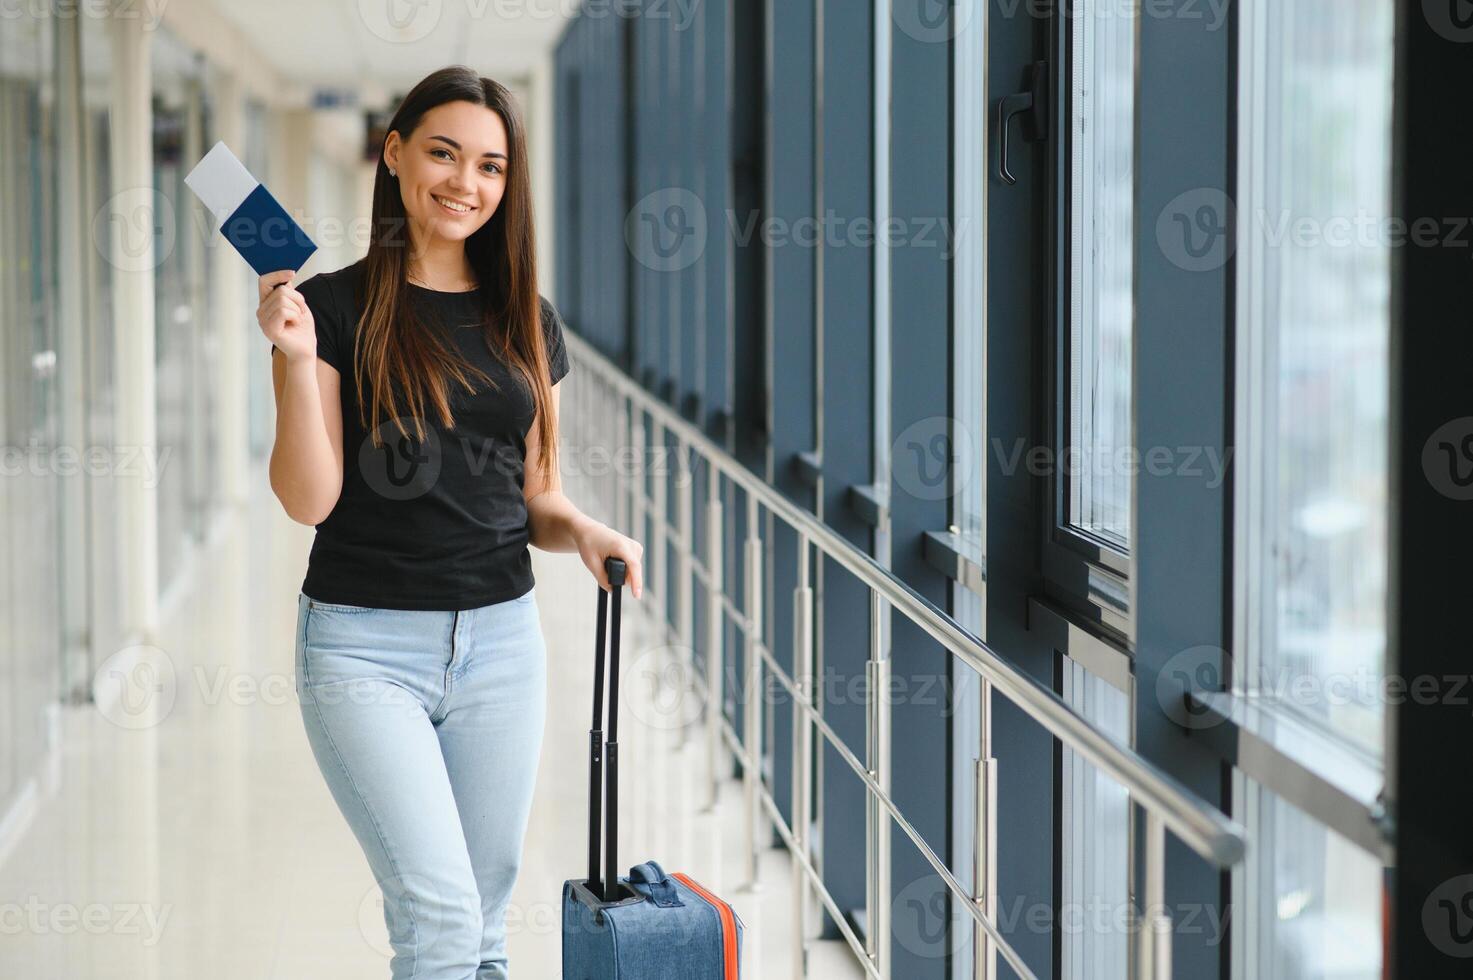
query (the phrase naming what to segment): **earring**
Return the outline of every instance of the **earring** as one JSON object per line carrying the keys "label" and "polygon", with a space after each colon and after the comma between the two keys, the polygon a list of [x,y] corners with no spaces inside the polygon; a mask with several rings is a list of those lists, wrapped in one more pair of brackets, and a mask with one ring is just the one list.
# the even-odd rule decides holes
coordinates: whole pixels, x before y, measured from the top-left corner
{"label": "earring", "polygon": [[390,167],[388,171],[391,177],[396,177],[396,171],[394,167]]}

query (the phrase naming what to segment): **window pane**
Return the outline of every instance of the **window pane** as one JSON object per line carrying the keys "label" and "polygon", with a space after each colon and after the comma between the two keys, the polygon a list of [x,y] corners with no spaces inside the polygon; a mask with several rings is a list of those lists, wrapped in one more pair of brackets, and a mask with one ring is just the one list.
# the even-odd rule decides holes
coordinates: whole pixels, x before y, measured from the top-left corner
{"label": "window pane", "polygon": [[1235,906],[1252,916],[1245,929],[1233,929],[1234,980],[1380,980],[1382,973],[1382,912],[1383,868],[1375,859],[1258,784],[1235,773],[1235,813],[1240,814],[1254,843],[1246,862],[1233,871]]}
{"label": "window pane", "polygon": [[[1094,978],[1127,976],[1129,965],[1129,796],[1120,784],[1065,747],[1062,762],[1063,819],[1061,912],[1059,920],[1063,980],[1090,980]],[[1125,742],[1130,742],[1129,698],[1123,692],[1092,675],[1074,662],[1065,660],[1062,694],[1066,702],[1107,732]]]}
{"label": "window pane", "polygon": [[1239,586],[1242,686],[1273,698],[1374,753],[1381,752],[1382,713],[1376,685],[1385,661],[1389,248],[1393,6],[1391,0],[1249,0],[1242,9],[1240,129],[1239,290],[1241,517],[1246,536]]}
{"label": "window pane", "polygon": [[1131,405],[1132,259],[1135,19],[1107,0],[1086,0],[1069,19],[1072,45],[1070,250],[1069,431],[1067,522],[1123,551],[1129,539],[1130,474],[1121,452],[1129,449]]}

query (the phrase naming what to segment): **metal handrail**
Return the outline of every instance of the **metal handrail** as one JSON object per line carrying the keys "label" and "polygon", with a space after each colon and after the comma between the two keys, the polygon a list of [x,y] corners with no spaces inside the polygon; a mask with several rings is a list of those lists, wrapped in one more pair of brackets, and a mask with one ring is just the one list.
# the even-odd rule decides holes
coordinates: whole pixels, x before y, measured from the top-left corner
{"label": "metal handrail", "polygon": [[568,331],[569,351],[581,362],[597,368],[601,377],[706,458],[707,462],[799,532],[958,656],[1067,746],[1120,783],[1146,808],[1158,814],[1167,828],[1203,858],[1224,869],[1237,864],[1245,852],[1245,835],[1241,826],[1144,757],[1079,714],[1050,689],[1010,662],[867,554],[782,495],[665,403],[657,400],[594,347]]}
{"label": "metal handrail", "polygon": [[[980,674],[985,688],[995,688],[1077,754],[1117,781],[1146,812],[1146,908],[1159,908],[1164,889],[1164,831],[1171,831],[1203,858],[1224,869],[1241,861],[1245,834],[1235,822],[1129,747],[1079,714],[1054,692],[996,652],[879,563],[785,497],[576,334],[564,335],[573,358],[628,405],[628,441],[643,454],[643,415],[679,442],[682,473],[691,449],[712,468],[708,520],[709,566],[694,558],[689,485],[681,488],[677,526],[666,518],[665,480],[654,480],[652,497],[641,488],[627,495],[631,523],[654,517],[650,591],[663,602],[669,575],[663,560],[667,542],[679,545],[679,625],[673,626],[689,642],[692,579],[706,586],[710,617],[732,620],[746,640],[746,744],[734,743],[746,790],[745,838],[747,878],[756,882],[756,824],[764,805],[795,860],[795,906],[801,924],[805,903],[802,882],[808,879],[827,906],[833,904],[803,840],[803,820],[784,825],[761,775],[761,701],[756,695],[764,664],[793,697],[796,740],[816,728],[867,786],[869,924],[862,948],[853,934],[844,935],[870,976],[888,976],[889,819],[902,829],[977,923],[980,965],[999,952],[1022,977],[1033,976],[992,921],[993,897],[985,884],[971,897],[906,819],[889,795],[889,712],[883,698],[870,697],[865,764],[838,738],[800,685],[808,679],[811,639],[800,635],[811,627],[811,595],[806,572],[811,545],[852,574],[870,590],[872,634],[869,668],[871,691],[884,690],[891,662],[879,639],[890,609],[897,609]],[[761,636],[762,548],[755,527],[763,507],[792,527],[799,537],[800,586],[795,592],[795,664],[792,678],[777,663]],[[719,484],[723,476],[747,493],[748,539],[744,550],[747,610],[738,609],[722,586]],[[1170,977],[1170,919],[1163,911],[1146,911],[1144,925],[1153,935],[1137,937],[1135,972],[1142,977]],[[808,817],[806,751],[795,739],[795,806]],[[708,712],[708,752],[735,736],[718,709]],[[720,670],[722,647],[715,619],[709,624],[708,670]],[[989,838],[980,859],[991,869],[995,845]],[[794,975],[804,976],[800,933]],[[587,423],[608,425],[615,416],[605,411]],[[615,488],[614,512],[619,513],[621,482]],[[984,802],[991,820],[993,803],[979,799],[979,815]],[[995,760],[983,759],[984,769],[995,766]]]}

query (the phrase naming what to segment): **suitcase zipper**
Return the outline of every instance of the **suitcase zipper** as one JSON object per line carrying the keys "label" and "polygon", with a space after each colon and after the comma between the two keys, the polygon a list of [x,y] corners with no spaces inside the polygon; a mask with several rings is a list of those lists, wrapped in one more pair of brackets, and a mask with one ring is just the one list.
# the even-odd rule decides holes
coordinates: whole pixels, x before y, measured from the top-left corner
{"label": "suitcase zipper", "polygon": [[723,947],[724,980],[737,980],[738,973],[736,930],[735,915],[730,906],[697,883],[686,874],[677,872],[670,875],[683,883],[717,910],[722,925]]}

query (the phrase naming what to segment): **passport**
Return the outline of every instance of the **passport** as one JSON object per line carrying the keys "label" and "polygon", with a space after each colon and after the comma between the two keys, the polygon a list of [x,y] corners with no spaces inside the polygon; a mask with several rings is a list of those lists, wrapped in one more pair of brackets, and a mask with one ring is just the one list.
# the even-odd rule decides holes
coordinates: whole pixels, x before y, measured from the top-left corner
{"label": "passport", "polygon": [[185,178],[185,182],[217,220],[220,232],[236,249],[259,276],[284,269],[299,270],[317,247],[263,184],[252,175],[223,141],[217,141]]}

